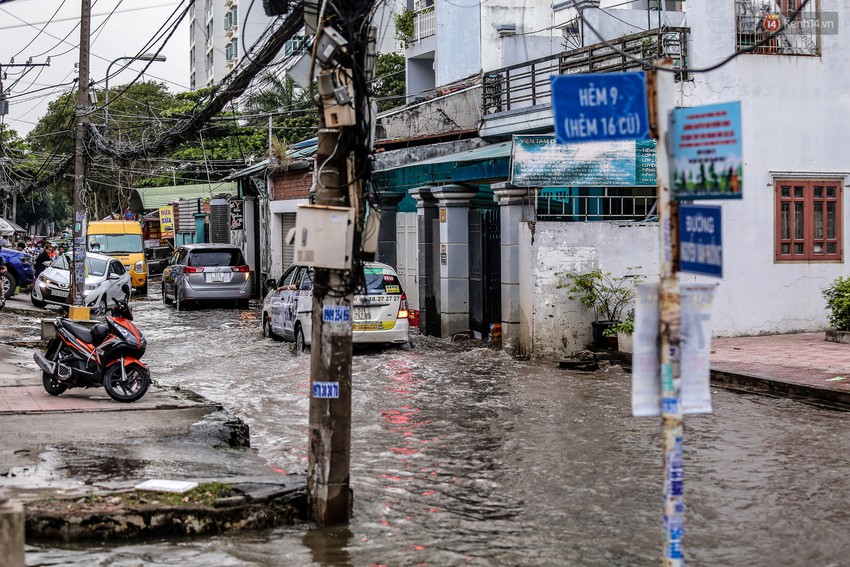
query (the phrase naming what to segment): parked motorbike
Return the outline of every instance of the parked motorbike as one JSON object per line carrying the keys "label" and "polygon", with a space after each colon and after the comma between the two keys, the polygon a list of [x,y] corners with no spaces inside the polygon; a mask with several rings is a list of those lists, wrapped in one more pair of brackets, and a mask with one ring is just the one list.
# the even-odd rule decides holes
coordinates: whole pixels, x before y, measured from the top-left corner
{"label": "parked motorbike", "polygon": [[119,402],[133,402],[145,395],[150,383],[150,371],[139,359],[144,355],[147,344],[146,339],[132,321],[132,311],[127,300],[115,299],[111,312],[104,323],[99,323],[90,329],[66,318],[58,318],[55,323],[56,335],[49,343],[45,354],[35,352],[34,359],[43,371],[43,386],[49,394],[57,396],[74,387],[90,388],[103,386],[111,398]]}

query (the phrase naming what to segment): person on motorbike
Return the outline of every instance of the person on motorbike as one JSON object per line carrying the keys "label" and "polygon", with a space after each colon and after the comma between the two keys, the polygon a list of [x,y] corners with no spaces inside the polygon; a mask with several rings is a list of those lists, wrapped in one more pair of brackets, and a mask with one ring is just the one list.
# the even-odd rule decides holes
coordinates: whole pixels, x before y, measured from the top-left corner
{"label": "person on motorbike", "polygon": [[[7,269],[5,263],[5,259],[0,255],[0,275],[6,273]],[[5,306],[5,294],[3,289],[0,285],[0,310]],[[2,249],[2,246],[0,246],[0,249]]]}

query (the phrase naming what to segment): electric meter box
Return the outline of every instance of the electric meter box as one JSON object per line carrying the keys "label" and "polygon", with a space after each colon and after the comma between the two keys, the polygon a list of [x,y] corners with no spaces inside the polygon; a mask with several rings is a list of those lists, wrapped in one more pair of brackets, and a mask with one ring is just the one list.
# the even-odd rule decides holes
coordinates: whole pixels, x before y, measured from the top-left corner
{"label": "electric meter box", "polygon": [[354,212],[353,208],[316,205],[300,205],[297,210],[294,247],[295,263],[314,267],[338,270],[351,270],[354,226]]}

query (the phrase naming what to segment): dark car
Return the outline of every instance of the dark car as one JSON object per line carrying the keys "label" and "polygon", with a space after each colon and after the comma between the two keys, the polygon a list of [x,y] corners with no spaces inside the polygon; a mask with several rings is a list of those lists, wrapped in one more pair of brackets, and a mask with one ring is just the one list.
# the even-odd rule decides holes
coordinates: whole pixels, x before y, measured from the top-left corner
{"label": "dark car", "polygon": [[148,270],[148,275],[158,275],[162,273],[170,258],[173,252],[171,247],[166,246],[164,247],[153,247],[145,249],[145,253]]}
{"label": "dark car", "polygon": [[177,303],[178,310],[188,302],[216,300],[235,300],[239,308],[247,308],[252,289],[251,285],[250,270],[239,247],[228,244],[199,243],[183,245],[177,248],[163,271],[162,280],[162,299],[165,304]]}
{"label": "dark car", "polygon": [[33,285],[35,278],[32,259],[30,255],[26,253],[4,248],[0,252],[7,268],[6,272],[0,276],[0,280],[2,283],[2,291],[6,299],[14,295],[17,287],[24,291],[28,289]]}

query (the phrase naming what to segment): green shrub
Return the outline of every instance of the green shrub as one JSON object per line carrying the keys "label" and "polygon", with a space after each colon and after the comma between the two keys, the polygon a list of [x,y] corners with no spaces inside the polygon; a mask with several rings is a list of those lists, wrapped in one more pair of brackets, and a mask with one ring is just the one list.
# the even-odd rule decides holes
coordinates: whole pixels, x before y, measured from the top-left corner
{"label": "green shrub", "polygon": [[823,295],[827,301],[827,307],[830,311],[828,318],[831,326],[838,330],[846,331],[850,331],[850,276],[840,276],[828,286],[822,290]]}
{"label": "green shrub", "polygon": [[588,309],[593,311],[595,321],[621,321],[623,312],[628,308],[635,298],[635,285],[643,281],[643,277],[633,272],[641,267],[628,267],[625,276],[614,276],[609,272],[603,272],[599,269],[584,273],[562,272],[555,274],[560,279],[557,288],[566,288],[570,294],[569,299],[573,300],[577,299]]}

